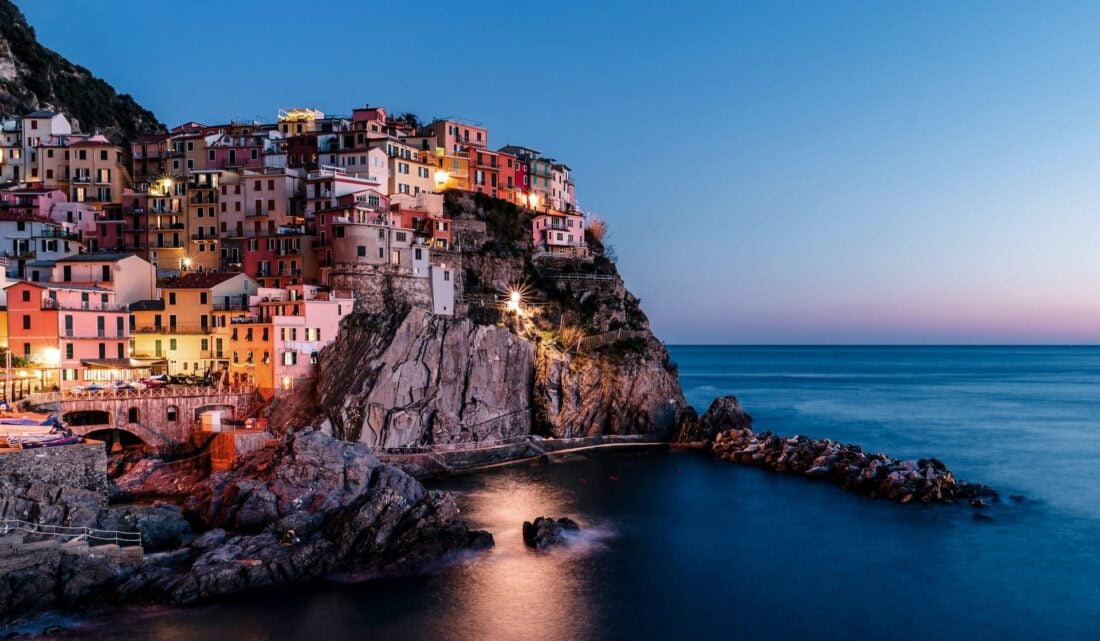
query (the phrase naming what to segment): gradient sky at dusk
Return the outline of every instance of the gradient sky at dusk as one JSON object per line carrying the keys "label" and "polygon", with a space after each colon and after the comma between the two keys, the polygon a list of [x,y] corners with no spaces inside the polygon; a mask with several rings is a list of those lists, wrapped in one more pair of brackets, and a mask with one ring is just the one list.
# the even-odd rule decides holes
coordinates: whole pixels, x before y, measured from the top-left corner
{"label": "gradient sky at dusk", "polygon": [[168,124],[274,116],[278,107],[309,106],[340,114],[366,102],[430,117],[458,116],[487,124],[492,146],[514,143],[536,147],[572,165],[582,207],[610,221],[621,272],[645,308],[659,337],[670,343],[1100,343],[1100,3],[916,2],[637,3],[323,2],[172,2],[115,0],[90,6],[77,0],[19,1],[42,42],[131,94]]}

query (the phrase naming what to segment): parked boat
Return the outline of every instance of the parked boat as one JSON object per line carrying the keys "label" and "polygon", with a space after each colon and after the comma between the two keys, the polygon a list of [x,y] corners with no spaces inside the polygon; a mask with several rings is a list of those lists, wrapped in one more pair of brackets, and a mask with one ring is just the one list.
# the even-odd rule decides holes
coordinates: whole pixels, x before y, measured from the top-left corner
{"label": "parked boat", "polygon": [[76,444],[81,441],[81,436],[72,434],[58,433],[44,436],[31,436],[9,437],[8,441],[10,446],[24,449],[41,448]]}

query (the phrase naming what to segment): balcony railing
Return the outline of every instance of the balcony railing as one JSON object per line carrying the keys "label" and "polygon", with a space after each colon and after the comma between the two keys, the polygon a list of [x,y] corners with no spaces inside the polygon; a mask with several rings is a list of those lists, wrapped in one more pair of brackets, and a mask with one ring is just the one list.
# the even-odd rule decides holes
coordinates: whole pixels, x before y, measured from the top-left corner
{"label": "balcony railing", "polygon": [[216,328],[209,326],[188,324],[184,325],[170,325],[136,326],[130,329],[132,334],[212,334]]}
{"label": "balcony railing", "polygon": [[100,311],[115,312],[126,311],[127,307],[124,305],[104,303],[97,301],[82,301],[74,303],[62,301],[47,298],[43,299],[41,309],[56,310],[81,311]]}

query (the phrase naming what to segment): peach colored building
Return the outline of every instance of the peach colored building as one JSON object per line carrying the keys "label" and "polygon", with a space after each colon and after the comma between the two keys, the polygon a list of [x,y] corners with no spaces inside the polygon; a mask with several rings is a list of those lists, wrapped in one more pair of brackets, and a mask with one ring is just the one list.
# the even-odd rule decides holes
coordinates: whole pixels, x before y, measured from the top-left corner
{"label": "peach colored building", "polygon": [[349,293],[332,291],[313,285],[297,285],[282,289],[261,288],[251,301],[249,315],[233,318],[231,332],[231,383],[253,383],[266,399],[280,393],[290,393],[314,376],[318,352],[336,338],[342,319],[353,311],[354,301]]}

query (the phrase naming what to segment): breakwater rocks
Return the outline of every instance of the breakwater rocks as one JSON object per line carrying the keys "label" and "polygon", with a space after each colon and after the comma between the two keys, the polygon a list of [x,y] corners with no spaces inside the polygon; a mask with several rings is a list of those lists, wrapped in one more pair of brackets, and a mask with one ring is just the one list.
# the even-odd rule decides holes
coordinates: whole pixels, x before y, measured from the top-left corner
{"label": "breakwater rocks", "polygon": [[468,528],[449,493],[431,492],[398,469],[379,462],[365,445],[345,443],[309,429],[289,437],[282,446],[256,453],[233,471],[216,474],[195,488],[182,509],[150,508],[132,514],[112,509],[99,522],[125,529],[140,528],[147,545],[143,559],[91,551],[77,554],[29,552],[0,558],[0,624],[41,610],[102,608],[124,603],[189,604],[254,589],[282,585],[348,570],[408,570],[450,552],[492,546],[492,535]]}
{"label": "breakwater rocks", "polygon": [[940,460],[933,458],[901,461],[879,453],[866,453],[860,446],[840,443],[827,439],[817,440],[802,436],[784,437],[767,432],[756,433],[747,428],[726,430],[717,434],[711,446],[712,452],[724,460],[763,467],[779,472],[784,472],[832,482],[848,490],[873,498],[881,497],[904,503],[950,503],[960,500],[970,501],[976,507],[984,505],[986,499],[998,501],[997,492],[984,485],[959,482]]}
{"label": "breakwater rocks", "polygon": [[756,433],[752,429],[752,418],[745,413],[737,399],[730,395],[716,398],[706,413],[696,420],[685,422],[675,440],[682,442],[705,442],[710,450],[723,460],[766,468],[778,472],[801,475],[813,479],[828,481],[859,494],[873,498],[886,498],[902,503],[949,503],[968,500],[974,507],[982,507],[989,501],[999,501],[997,493],[986,485],[959,482],[939,459],[898,460],[881,453],[867,453],[858,445],[845,444],[827,439],[816,440],[803,436],[786,437],[767,432]]}

